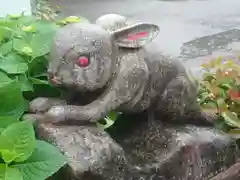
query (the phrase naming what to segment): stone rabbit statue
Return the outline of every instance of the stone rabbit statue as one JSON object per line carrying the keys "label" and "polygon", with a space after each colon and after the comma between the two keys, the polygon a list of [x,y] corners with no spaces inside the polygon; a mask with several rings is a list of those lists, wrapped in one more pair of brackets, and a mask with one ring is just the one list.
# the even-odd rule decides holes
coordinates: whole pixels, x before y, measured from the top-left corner
{"label": "stone rabbit statue", "polygon": [[[81,122],[95,122],[104,117],[112,110],[116,110],[125,113],[136,113],[147,112],[151,118],[163,117],[169,116],[171,120],[176,121],[190,116],[193,122],[198,113],[205,120],[205,116],[199,109],[196,102],[196,97],[198,89],[198,84],[191,74],[178,59],[173,59],[164,56],[159,52],[157,47],[153,48],[147,48],[146,44],[151,42],[155,38],[159,32],[159,27],[153,24],[145,23],[126,24],[126,18],[119,15],[106,15],[97,20],[96,24],[86,23],[78,23],[70,24],[58,30],[55,37],[50,55],[50,60],[48,69],[49,77],[49,81],[55,86],[66,89],[71,97],[70,99],[58,99],[43,97],[37,98],[30,103],[30,112],[39,115],[47,121],[54,123],[76,121],[81,124]],[[113,28],[116,23],[118,28]],[[105,20],[111,23],[104,23]],[[114,21],[109,21],[112,17]]]}

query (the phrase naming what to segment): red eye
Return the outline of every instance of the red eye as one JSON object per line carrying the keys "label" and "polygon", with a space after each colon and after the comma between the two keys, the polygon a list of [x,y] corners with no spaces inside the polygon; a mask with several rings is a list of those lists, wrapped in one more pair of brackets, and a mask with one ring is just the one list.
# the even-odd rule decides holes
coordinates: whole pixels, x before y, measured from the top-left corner
{"label": "red eye", "polygon": [[89,65],[89,58],[85,56],[80,56],[82,57],[78,57],[77,64],[77,65],[81,67],[85,67]]}

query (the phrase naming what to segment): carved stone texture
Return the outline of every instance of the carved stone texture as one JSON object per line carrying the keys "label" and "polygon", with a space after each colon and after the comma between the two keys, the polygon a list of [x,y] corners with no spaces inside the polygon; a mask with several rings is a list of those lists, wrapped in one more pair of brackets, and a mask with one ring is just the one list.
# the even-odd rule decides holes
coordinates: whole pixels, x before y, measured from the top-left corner
{"label": "carved stone texture", "polygon": [[209,180],[239,180],[240,178],[240,164],[239,162],[233,165],[225,171],[220,173],[214,177]]}
{"label": "carved stone texture", "polygon": [[96,168],[103,167],[105,163],[117,156],[123,153],[122,148],[105,132],[95,127],[75,126],[53,126],[49,124],[36,123],[36,130],[38,138],[46,140],[59,148],[61,152],[69,158],[69,162],[67,166],[63,168],[62,172],[57,173],[53,179],[60,176],[62,180],[83,179],[87,176],[94,177],[93,173],[89,175],[88,171]]}
{"label": "carved stone texture", "polygon": [[[141,115],[139,119],[126,118],[122,129],[118,122],[123,122],[122,118],[110,129],[108,133],[93,126],[72,126],[68,125],[60,126],[43,124],[37,120],[36,130],[40,138],[46,140],[60,148],[61,151],[69,157],[69,162],[58,179],[97,180],[206,180],[213,177],[233,165],[239,156],[239,152],[233,139],[211,127],[201,127],[197,121],[203,122],[198,114],[202,115],[195,106],[197,105],[195,101],[197,94],[198,84],[194,79],[181,61],[163,56],[152,48],[142,48],[146,43],[151,42],[158,33],[159,29],[155,24],[141,23],[118,29],[111,34],[98,25],[76,23],[61,29],[55,39],[48,72],[50,80],[55,85],[77,90],[76,95],[83,94],[88,99],[84,91],[95,92],[103,88],[103,93],[97,98],[83,105],[73,105],[68,100],[67,105],[52,106],[58,101],[54,102],[48,98],[44,100],[36,99],[30,105],[30,113],[44,113],[45,119],[56,122],[74,120],[80,122],[95,122],[105,116],[109,111],[117,109],[125,114],[132,113]],[[185,125],[181,123],[177,125],[178,121],[185,120],[185,115],[192,113],[195,119],[187,117],[195,126]],[[148,120],[142,116],[147,111]],[[134,124],[129,130],[129,122]],[[128,133],[121,133],[128,129]],[[138,37],[137,41],[131,40]]]}
{"label": "carved stone texture", "polygon": [[40,137],[56,145],[68,156],[70,161],[67,170],[65,169],[66,175],[65,179],[92,180],[98,179],[109,180],[149,180],[204,180],[212,177],[223,171],[235,163],[239,153],[234,140],[218,131],[212,128],[208,128],[192,126],[185,126],[164,125],[157,121],[143,122],[129,134],[120,138],[116,138],[116,142],[109,136],[107,132],[102,131],[94,127],[83,127],[69,126],[59,127],[41,124],[37,124],[37,131]]}

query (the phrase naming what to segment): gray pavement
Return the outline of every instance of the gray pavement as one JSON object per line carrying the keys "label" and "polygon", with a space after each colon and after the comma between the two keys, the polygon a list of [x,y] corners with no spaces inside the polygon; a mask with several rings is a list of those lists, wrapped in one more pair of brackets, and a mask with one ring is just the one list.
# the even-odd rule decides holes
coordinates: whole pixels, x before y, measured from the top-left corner
{"label": "gray pavement", "polygon": [[60,5],[62,16],[76,15],[83,16],[91,21],[95,21],[98,16],[108,13],[117,13],[128,17],[131,19],[151,22],[159,25],[161,31],[158,37],[155,41],[163,52],[169,55],[183,58],[189,61],[192,67],[194,64],[194,59],[211,54],[215,52],[228,50],[229,45],[233,42],[238,42],[240,39],[240,0],[48,0],[54,5]]}

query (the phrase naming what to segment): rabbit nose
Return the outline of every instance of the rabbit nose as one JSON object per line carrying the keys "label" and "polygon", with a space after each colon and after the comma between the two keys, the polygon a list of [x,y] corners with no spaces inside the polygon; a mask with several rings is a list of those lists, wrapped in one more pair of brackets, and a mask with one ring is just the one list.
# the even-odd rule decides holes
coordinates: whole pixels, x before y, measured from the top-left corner
{"label": "rabbit nose", "polygon": [[54,73],[50,73],[49,71],[48,76],[48,78],[51,83],[56,84],[58,82],[57,79],[57,78]]}
{"label": "rabbit nose", "polygon": [[57,77],[54,76],[48,80],[53,84],[55,84],[55,85],[59,83],[59,81]]}
{"label": "rabbit nose", "polygon": [[48,71],[48,78],[51,79],[55,77],[56,75],[57,74],[51,71]]}
{"label": "rabbit nose", "polygon": [[54,74],[52,73],[48,73],[48,79],[50,80],[54,78]]}

